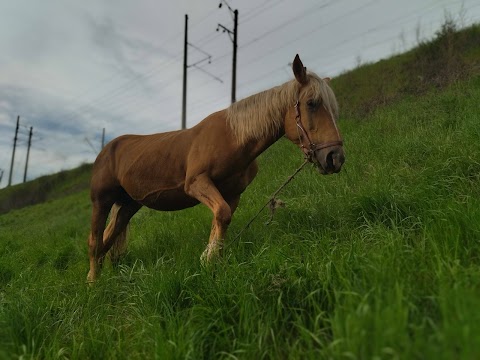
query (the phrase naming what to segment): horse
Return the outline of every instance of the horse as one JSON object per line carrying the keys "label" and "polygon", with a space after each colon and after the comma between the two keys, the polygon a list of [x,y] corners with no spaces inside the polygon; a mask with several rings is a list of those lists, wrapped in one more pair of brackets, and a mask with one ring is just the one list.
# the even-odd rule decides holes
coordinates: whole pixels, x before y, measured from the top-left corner
{"label": "horse", "polygon": [[297,53],[292,64],[294,79],[287,82],[234,103],[226,109],[213,113],[196,125],[188,129],[148,135],[124,135],[114,139],[103,148],[93,165],[90,192],[92,207],[91,230],[88,240],[88,249],[90,265],[87,282],[94,282],[99,276],[105,256],[109,254],[114,265],[126,250],[127,225],[135,213],[143,206],[161,211],[173,211],[192,207],[200,203],[206,205],[213,214],[210,236],[205,250],[200,259],[207,262],[220,255],[227,228],[238,205],[241,195],[257,174],[257,157],[280,138],[285,136],[300,148],[321,174],[339,173],[345,160],[343,141],[336,123],[338,108],[335,96],[329,85],[329,78],[324,79],[306,69]]}

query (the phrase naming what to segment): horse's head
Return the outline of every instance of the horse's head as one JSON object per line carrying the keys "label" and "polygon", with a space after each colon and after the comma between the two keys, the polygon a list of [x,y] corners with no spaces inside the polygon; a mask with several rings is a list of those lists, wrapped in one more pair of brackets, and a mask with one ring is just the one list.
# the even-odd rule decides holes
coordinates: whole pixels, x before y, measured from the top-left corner
{"label": "horse's head", "polygon": [[325,174],[339,173],[345,159],[342,138],[337,127],[336,120],[338,110],[335,96],[328,84],[329,79],[322,79],[313,73],[307,72],[297,54],[292,65],[295,78],[295,85],[297,95],[296,102],[287,112],[285,120],[285,134],[294,143],[301,147],[308,159],[316,165],[320,173]]}

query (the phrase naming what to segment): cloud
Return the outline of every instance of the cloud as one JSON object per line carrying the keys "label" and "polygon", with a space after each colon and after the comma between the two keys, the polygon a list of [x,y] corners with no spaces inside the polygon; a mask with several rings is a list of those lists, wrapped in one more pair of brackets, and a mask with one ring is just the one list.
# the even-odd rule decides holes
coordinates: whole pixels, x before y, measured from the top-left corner
{"label": "cloud", "polygon": [[109,16],[104,16],[100,17],[96,16],[86,15],[85,17],[90,35],[90,40],[94,46],[92,51],[99,52],[104,55],[97,56],[106,62],[106,66],[115,68],[118,74],[118,76],[130,81],[136,86],[141,88],[148,94],[155,90],[154,86],[148,82],[150,77],[146,75],[146,65],[150,65],[154,58],[159,62],[171,59],[175,57],[165,49],[152,42],[147,39],[143,39],[133,34],[128,34],[128,30],[122,27]]}
{"label": "cloud", "polygon": [[[47,173],[45,169],[58,169],[59,162],[68,167],[80,164],[77,158],[81,158],[84,161],[93,161],[88,146],[84,143],[85,134],[89,134],[92,124],[86,121],[76,121],[72,119],[66,121],[66,111],[62,98],[56,98],[39,90],[21,87],[3,86],[0,89],[0,96],[2,100],[0,108],[0,157],[0,168],[4,169],[9,168],[12,150],[12,146],[17,116],[20,115],[20,125],[17,144],[19,155],[26,146],[30,126],[33,127],[32,149],[31,154],[32,160],[30,164],[29,179]],[[16,166],[20,158],[17,154]],[[14,180],[19,181],[18,175]]]}

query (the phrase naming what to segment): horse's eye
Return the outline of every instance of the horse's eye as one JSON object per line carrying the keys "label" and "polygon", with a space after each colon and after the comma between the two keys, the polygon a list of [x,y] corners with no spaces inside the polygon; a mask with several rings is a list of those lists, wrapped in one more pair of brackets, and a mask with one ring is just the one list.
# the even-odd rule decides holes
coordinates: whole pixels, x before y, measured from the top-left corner
{"label": "horse's eye", "polygon": [[306,102],[306,103],[309,108],[313,109],[317,107],[318,106],[318,102],[312,99],[311,99]]}

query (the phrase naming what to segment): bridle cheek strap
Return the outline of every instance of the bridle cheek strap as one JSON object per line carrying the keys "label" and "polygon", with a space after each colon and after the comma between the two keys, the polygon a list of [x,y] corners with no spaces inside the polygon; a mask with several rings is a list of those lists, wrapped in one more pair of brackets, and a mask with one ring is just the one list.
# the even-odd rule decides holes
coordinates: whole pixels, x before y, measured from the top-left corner
{"label": "bridle cheek strap", "polygon": [[[302,123],[300,111],[299,106],[299,101],[297,100],[295,104],[295,108],[296,118],[295,116],[297,130],[299,138],[299,142],[307,160],[313,163],[313,157],[316,151],[335,146],[342,146],[344,141],[339,140],[318,144],[313,143],[310,138]],[[308,141],[307,145],[304,144],[304,139]]]}

